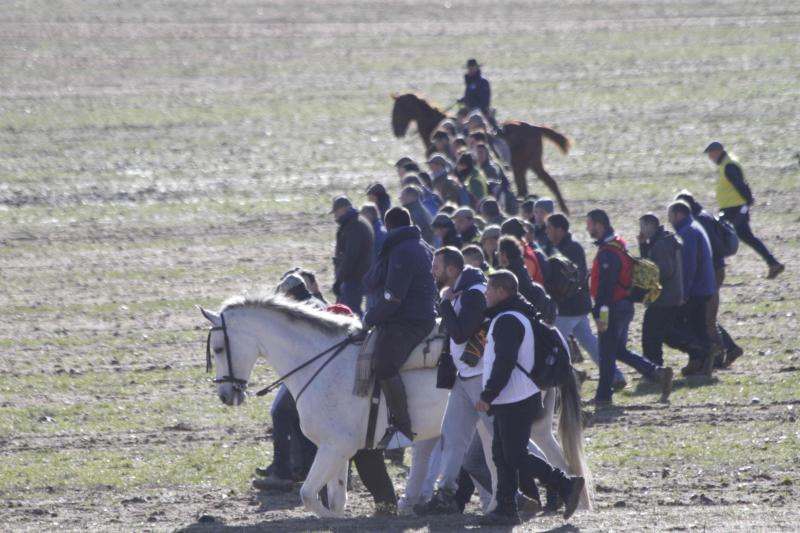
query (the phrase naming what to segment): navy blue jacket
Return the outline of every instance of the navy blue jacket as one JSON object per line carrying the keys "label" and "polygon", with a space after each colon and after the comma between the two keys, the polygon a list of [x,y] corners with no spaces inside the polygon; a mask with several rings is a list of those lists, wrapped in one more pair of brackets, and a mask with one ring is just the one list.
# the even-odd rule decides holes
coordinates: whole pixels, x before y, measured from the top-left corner
{"label": "navy blue jacket", "polygon": [[712,258],[711,245],[704,229],[693,217],[689,216],[675,226],[676,232],[683,242],[682,267],[683,271],[684,297],[693,297],[712,296],[716,291],[716,284]]}
{"label": "navy blue jacket", "polygon": [[482,271],[470,266],[465,266],[460,277],[458,285],[453,288],[453,292],[461,293],[461,314],[456,314],[452,302],[448,300],[443,300],[438,307],[444,325],[450,338],[457,344],[462,344],[468,341],[473,335],[479,331],[484,321],[484,313],[486,309],[486,302],[484,293],[478,290],[468,290],[473,286],[481,284],[485,286],[487,281]]}
{"label": "navy blue jacket", "polygon": [[[592,313],[595,318],[599,318],[600,314],[600,308],[604,306],[611,308],[613,304],[613,292],[619,281],[622,264],[618,254],[613,251],[606,248],[599,251],[597,255],[597,260],[599,267],[599,279],[596,299],[592,309]],[[594,242],[595,245],[600,246],[613,239],[616,235],[612,227],[609,230],[604,237]]]}
{"label": "navy blue jacket", "polygon": [[372,224],[374,235],[372,263],[376,262],[387,236],[387,231],[383,222],[379,217]]}
{"label": "navy blue jacket", "polygon": [[377,261],[365,276],[365,283],[369,291],[380,295],[377,303],[367,313],[364,318],[364,324],[369,327],[397,320],[429,320],[435,318],[436,289],[431,270],[433,250],[422,240],[419,228],[406,226],[393,229],[389,231]]}
{"label": "navy blue jacket", "polygon": [[481,71],[479,69],[473,77],[466,73],[464,79],[466,88],[462,100],[466,107],[471,110],[477,108],[481,110],[487,115],[490,108],[491,96],[491,90],[489,81],[482,77]]}

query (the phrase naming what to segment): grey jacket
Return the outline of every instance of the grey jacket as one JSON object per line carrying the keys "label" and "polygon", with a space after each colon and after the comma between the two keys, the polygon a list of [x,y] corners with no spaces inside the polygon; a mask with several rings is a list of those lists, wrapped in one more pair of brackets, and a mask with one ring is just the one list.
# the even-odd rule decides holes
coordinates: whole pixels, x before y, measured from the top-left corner
{"label": "grey jacket", "polygon": [[654,262],[659,268],[662,290],[658,299],[650,305],[667,307],[682,305],[685,299],[683,292],[682,257],[682,243],[679,237],[674,233],[665,229],[661,226],[653,237],[646,243],[640,246],[642,256]]}

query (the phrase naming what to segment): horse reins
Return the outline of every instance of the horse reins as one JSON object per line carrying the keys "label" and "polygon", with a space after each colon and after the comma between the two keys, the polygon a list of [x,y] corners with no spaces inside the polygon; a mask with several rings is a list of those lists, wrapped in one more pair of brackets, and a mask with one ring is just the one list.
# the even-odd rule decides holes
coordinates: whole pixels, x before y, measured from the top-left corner
{"label": "horse reins", "polygon": [[[328,354],[333,352],[302,388],[294,399],[296,403],[300,397],[326,366],[344,350],[348,345],[357,343],[364,338],[359,334],[350,334],[346,338],[313,357],[262,389],[257,392],[255,396],[263,396],[275,390],[288,378]],[[234,390],[243,391],[247,388],[248,381],[234,376],[233,371],[230,344],[226,325],[223,313],[220,313],[221,325],[209,328],[206,346],[206,371],[210,373],[212,366],[210,343],[212,331],[223,331],[224,343],[229,373],[221,378],[215,378],[210,381],[216,384],[231,383]]]}

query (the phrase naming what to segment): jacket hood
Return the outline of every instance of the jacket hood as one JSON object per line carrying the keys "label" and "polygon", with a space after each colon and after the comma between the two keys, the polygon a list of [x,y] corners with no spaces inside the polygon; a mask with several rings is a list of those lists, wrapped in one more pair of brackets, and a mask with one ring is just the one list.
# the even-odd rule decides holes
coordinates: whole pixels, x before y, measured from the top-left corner
{"label": "jacket hood", "polygon": [[421,232],[419,228],[415,226],[402,226],[404,227],[395,228],[387,232],[387,236],[381,251],[382,255],[387,253],[395,246],[407,240],[414,240],[418,241],[421,240]]}
{"label": "jacket hood", "polygon": [[534,306],[524,298],[520,293],[504,300],[493,307],[486,309],[486,316],[489,318],[493,318],[504,312],[512,311],[516,311],[528,316],[533,316],[536,314],[536,310]]}
{"label": "jacket hood", "polygon": [[681,221],[676,224],[673,224],[673,226],[677,232],[679,232],[683,229],[691,225],[694,220],[692,216],[690,215],[685,218]]}
{"label": "jacket hood", "polygon": [[484,284],[488,282],[482,271],[472,266],[466,265],[462,272],[458,283],[456,287],[454,287],[454,292],[459,292],[467,289],[477,284]]}

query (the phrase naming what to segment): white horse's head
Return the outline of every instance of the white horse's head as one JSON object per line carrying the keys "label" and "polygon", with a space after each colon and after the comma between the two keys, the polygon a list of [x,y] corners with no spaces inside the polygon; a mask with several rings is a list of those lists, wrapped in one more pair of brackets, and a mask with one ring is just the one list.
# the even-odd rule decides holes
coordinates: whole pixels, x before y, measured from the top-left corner
{"label": "white horse's head", "polygon": [[238,405],[245,402],[247,383],[259,354],[259,346],[256,338],[234,322],[233,324],[226,322],[227,314],[215,313],[198,306],[204,317],[211,322],[207,344],[207,370],[216,365],[216,377],[212,380],[217,386],[218,398],[227,405]]}

